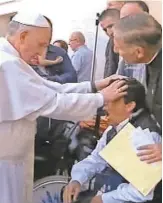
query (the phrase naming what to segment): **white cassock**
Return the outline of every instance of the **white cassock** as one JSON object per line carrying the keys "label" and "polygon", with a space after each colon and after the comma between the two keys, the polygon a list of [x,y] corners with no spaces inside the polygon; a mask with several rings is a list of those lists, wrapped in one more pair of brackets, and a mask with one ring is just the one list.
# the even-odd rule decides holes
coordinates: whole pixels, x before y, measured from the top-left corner
{"label": "white cassock", "polygon": [[[103,105],[103,96],[99,93],[95,94],[91,94],[91,86],[89,82],[86,82],[78,84],[68,84],[62,85],[45,80],[38,75],[32,68],[21,59],[18,53],[8,41],[4,38],[0,38],[0,203],[32,203],[33,175],[34,147],[34,138],[36,131],[36,118],[39,116],[49,117],[54,119],[73,120],[81,120],[89,118],[95,115],[97,109]],[[74,93],[76,92],[81,94]]]}

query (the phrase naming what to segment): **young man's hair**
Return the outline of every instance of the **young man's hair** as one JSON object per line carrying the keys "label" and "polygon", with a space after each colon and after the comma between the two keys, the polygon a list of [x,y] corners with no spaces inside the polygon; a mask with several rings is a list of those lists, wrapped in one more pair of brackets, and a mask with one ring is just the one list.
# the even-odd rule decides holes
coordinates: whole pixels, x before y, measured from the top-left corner
{"label": "young man's hair", "polygon": [[149,8],[147,4],[148,3],[143,2],[145,1],[137,0],[139,1],[125,1],[125,4],[129,4],[128,3],[132,4],[132,3],[136,4],[145,12],[149,13]]}
{"label": "young man's hair", "polygon": [[126,104],[127,104],[133,101],[134,102],[136,103],[136,106],[134,110],[132,111],[135,112],[138,110],[146,107],[145,102],[145,96],[146,98],[145,90],[144,86],[137,80],[134,78],[129,78],[125,79],[122,80],[125,80],[126,84],[127,86],[128,84],[128,89],[125,91],[127,91],[127,95],[124,96],[125,105]]}
{"label": "young man's hair", "polygon": [[116,9],[109,8],[105,10],[100,14],[99,19],[99,21],[101,21],[108,17],[110,17],[118,19],[120,18],[120,11]]}
{"label": "young man's hair", "polygon": [[118,33],[118,37],[122,39],[124,42],[125,43],[138,45],[138,46],[151,48],[156,49],[158,50],[161,46],[162,34],[162,28],[160,24],[154,19],[154,17],[144,12],[143,13],[132,15],[127,16],[123,18],[122,18],[115,24],[114,29],[115,37],[117,32]]}

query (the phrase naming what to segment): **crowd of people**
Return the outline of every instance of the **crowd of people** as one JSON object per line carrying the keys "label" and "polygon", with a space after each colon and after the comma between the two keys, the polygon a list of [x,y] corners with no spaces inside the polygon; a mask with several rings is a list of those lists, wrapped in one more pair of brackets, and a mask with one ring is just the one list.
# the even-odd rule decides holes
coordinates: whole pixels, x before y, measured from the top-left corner
{"label": "crowd of people", "polygon": [[[5,38],[0,37],[0,90],[1,94],[0,105],[0,203],[32,203],[33,174],[34,144],[36,129],[36,120],[39,118],[63,120],[81,121],[81,127],[88,127],[94,128],[95,120],[92,120],[100,107],[104,109],[107,115],[101,119],[101,125],[105,123],[100,140],[92,153],[86,158],[72,167],[71,180],[63,191],[63,199],[64,203],[76,202],[82,193],[81,187],[97,174],[102,174],[113,169],[98,154],[129,121],[136,128],[140,128],[139,137],[133,135],[138,151],[137,157],[148,164],[162,162],[162,96],[162,27],[151,14],[147,4],[142,1],[108,1],[106,10],[102,11],[99,17],[100,26],[109,38],[105,53],[106,61],[104,71],[104,79],[97,81],[90,81],[93,53],[86,45],[85,35],[77,31],[70,34],[69,45],[74,53],[71,59],[68,55],[68,44],[62,40],[57,40],[51,44],[53,26],[49,18],[38,13],[19,11],[9,24]],[[119,176],[120,180],[114,190],[106,189],[100,193],[99,192],[86,194],[83,200],[79,199],[81,203],[111,203],[159,201],[156,197],[156,193],[161,193],[159,182],[149,194],[145,196],[114,170],[114,175]],[[142,140],[138,138],[142,135]]]}

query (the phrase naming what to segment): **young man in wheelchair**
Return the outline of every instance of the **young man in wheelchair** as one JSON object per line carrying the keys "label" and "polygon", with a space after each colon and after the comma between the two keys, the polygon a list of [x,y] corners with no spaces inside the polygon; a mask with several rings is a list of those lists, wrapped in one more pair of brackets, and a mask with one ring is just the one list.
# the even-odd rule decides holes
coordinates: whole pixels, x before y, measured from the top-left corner
{"label": "young man in wheelchair", "polygon": [[[74,165],[71,174],[72,179],[68,185],[64,188],[63,197],[64,203],[78,202],[83,203],[113,203],[136,202],[142,202],[151,201],[154,197],[154,189],[146,196],[142,195],[133,185],[128,182],[122,177],[114,170],[100,157],[99,153],[120,130],[129,122],[137,128],[140,127],[142,131],[146,136],[141,138],[143,140],[137,140],[141,147],[141,143],[145,143],[143,139],[151,138],[155,144],[161,144],[161,133],[156,121],[148,112],[145,105],[145,89],[137,80],[133,79],[126,79],[126,83],[128,86],[127,95],[120,99],[113,102],[108,103],[104,108],[109,116],[110,123],[112,127],[109,126],[98,143],[95,149],[92,154],[82,161]],[[84,183],[85,183],[92,179],[95,175],[100,173],[102,174],[109,170],[114,172],[110,174],[112,174],[120,178],[116,181],[112,180],[114,186],[107,187],[100,193],[96,193],[93,195],[88,193],[88,199],[85,195],[84,199],[80,199],[81,189]],[[107,178],[104,179],[103,185],[107,184]],[[137,139],[136,137],[133,139]]]}

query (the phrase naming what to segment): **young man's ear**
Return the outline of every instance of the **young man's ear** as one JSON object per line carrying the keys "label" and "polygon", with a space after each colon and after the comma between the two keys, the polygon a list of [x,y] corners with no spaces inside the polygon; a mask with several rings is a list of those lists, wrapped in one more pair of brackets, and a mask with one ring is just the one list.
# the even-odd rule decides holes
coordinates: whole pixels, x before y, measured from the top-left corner
{"label": "young man's ear", "polygon": [[130,112],[128,113],[133,112],[134,108],[135,110],[136,104],[133,100],[132,102],[128,103],[127,106],[127,111]]}

